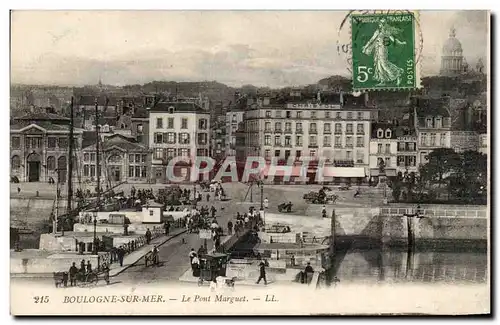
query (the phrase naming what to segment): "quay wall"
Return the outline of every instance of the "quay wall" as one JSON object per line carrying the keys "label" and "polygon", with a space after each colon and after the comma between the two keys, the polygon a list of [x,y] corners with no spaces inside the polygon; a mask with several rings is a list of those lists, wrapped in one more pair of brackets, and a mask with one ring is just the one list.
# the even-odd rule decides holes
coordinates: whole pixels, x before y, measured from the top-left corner
{"label": "quay wall", "polygon": [[[355,207],[343,207],[327,206],[327,218],[319,217],[320,213],[312,215],[292,215],[267,213],[266,218],[266,223],[279,223],[288,225],[292,228],[292,232],[306,232],[310,236],[320,237],[331,235],[331,218],[332,212],[335,208],[335,234],[337,243],[341,244],[345,242],[349,244],[355,243],[361,246],[365,245],[380,244],[391,246],[408,245],[408,224],[407,217],[399,213],[401,209],[406,209],[409,214],[414,207],[406,207],[399,205],[397,211],[391,214],[386,207],[365,208]],[[473,243],[481,247],[485,247],[488,235],[488,211],[486,206],[459,206],[429,205],[420,207],[424,212],[424,218],[410,218],[410,226],[417,246],[421,245],[446,244],[454,245],[458,242]]]}
{"label": "quay wall", "polygon": [[11,257],[10,262],[10,273],[15,274],[44,274],[56,272],[68,271],[74,261],[79,269],[81,260],[84,259],[86,263],[90,261],[93,267],[97,267],[98,263],[98,255],[81,255],[73,254],[69,255],[63,254],[54,254],[44,257],[15,258]]}

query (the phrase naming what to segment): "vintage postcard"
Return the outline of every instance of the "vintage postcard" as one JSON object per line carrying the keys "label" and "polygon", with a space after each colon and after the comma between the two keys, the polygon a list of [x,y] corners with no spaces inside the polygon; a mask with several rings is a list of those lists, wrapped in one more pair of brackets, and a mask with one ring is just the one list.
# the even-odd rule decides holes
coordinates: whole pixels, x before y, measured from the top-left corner
{"label": "vintage postcard", "polygon": [[10,307],[12,315],[454,315],[490,314],[490,11],[359,10],[341,11],[11,11],[10,154]]}

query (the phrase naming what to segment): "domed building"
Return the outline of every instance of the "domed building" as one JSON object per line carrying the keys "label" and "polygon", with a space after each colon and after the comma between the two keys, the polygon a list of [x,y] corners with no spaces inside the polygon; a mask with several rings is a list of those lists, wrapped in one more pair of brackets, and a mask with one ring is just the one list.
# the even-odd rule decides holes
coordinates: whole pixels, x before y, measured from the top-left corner
{"label": "domed building", "polygon": [[450,33],[448,38],[443,46],[442,50],[441,65],[440,74],[444,76],[451,76],[458,75],[464,72],[464,60],[462,46],[460,41],[456,37],[456,32],[455,28],[451,28]]}

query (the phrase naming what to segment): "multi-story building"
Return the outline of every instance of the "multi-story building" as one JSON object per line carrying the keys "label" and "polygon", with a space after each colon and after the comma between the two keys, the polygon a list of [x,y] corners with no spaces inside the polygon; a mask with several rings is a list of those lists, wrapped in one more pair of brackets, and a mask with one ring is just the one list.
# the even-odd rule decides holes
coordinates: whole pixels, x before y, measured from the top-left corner
{"label": "multi-story building", "polygon": [[385,171],[385,175],[389,177],[397,175],[397,160],[398,148],[397,129],[396,125],[387,123],[373,123],[371,126],[371,136],[369,146],[370,157],[369,155],[370,172],[369,175],[374,181],[378,178],[380,171],[380,165],[383,164]]}
{"label": "multi-story building", "polygon": [[482,153],[487,155],[489,146],[488,145],[489,141],[487,140],[489,139],[488,134],[484,133],[486,134],[480,134],[479,137],[479,144],[478,151]]}
{"label": "multi-story building", "polygon": [[366,106],[367,96],[355,97],[351,95],[335,93],[310,95],[293,92],[288,97],[277,100],[263,99],[260,104],[250,107],[245,114],[246,149],[245,156],[259,155],[270,161],[274,156],[278,159],[288,161],[290,156],[299,161],[304,155],[314,160],[324,157],[325,163],[338,167],[351,167],[336,170],[335,178],[343,178],[360,177],[360,170],[364,176],[368,175],[369,159],[370,124],[372,119],[376,119],[376,111]]}
{"label": "multi-story building", "polygon": [[149,149],[142,144],[138,143],[131,139],[119,134],[115,134],[106,137],[100,145],[99,150],[100,159],[99,160],[99,168],[97,168],[97,149],[95,144],[89,146],[82,149],[82,163],[81,176],[83,181],[95,181],[98,173],[102,177],[101,182],[106,185],[110,184],[114,185],[121,182],[138,182],[143,183],[149,181],[151,173],[150,169],[151,163],[151,157]]}
{"label": "multi-story building", "polygon": [[418,146],[417,165],[428,163],[428,154],[437,148],[451,148],[451,120],[450,115],[442,99],[433,99],[422,97],[415,97],[411,99],[414,109],[414,123],[416,130],[418,141]]}
{"label": "multi-story building", "polygon": [[226,149],[225,147],[226,156],[236,156],[236,133],[238,129],[239,124],[244,121],[245,114],[245,110],[241,109],[232,109],[226,113]]}
{"label": "multi-story building", "polygon": [[404,132],[401,134],[397,134],[397,173],[401,172],[404,176],[406,172],[407,173],[418,173],[417,157],[418,153],[417,148],[417,137],[413,131],[408,130],[408,132]]}
{"label": "multi-story building", "polygon": [[450,134],[451,138],[450,143],[451,141],[451,148],[458,152],[468,151],[469,150],[478,151],[479,145],[479,137],[477,132],[473,131],[465,131],[453,130]]}
{"label": "multi-story building", "polygon": [[[10,127],[10,148],[11,176],[15,177],[22,182],[47,182],[51,179],[64,183],[68,179],[69,161],[69,149],[70,119],[53,114],[45,113],[38,113],[34,114],[30,114],[14,119],[13,123]],[[73,132],[73,145],[74,143],[73,166],[75,171],[78,167],[79,155],[82,145],[82,129],[75,128]]]}
{"label": "multi-story building", "polygon": [[167,182],[166,168],[170,159],[177,156],[181,156],[191,161],[182,167],[181,163],[176,164],[176,176],[189,177],[189,168],[193,156],[209,156],[210,134],[210,113],[194,103],[172,102],[159,102],[149,110],[149,143],[152,154],[153,180],[157,182]]}

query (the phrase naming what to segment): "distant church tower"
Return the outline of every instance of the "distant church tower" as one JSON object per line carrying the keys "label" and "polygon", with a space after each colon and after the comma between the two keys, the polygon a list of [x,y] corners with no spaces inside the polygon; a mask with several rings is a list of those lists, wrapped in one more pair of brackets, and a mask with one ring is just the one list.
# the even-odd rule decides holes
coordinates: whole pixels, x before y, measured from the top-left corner
{"label": "distant church tower", "polygon": [[460,42],[456,37],[456,30],[452,27],[450,31],[449,37],[446,41],[442,49],[441,65],[440,74],[444,76],[452,76],[460,74],[464,72],[464,59],[463,55],[462,46]]}

